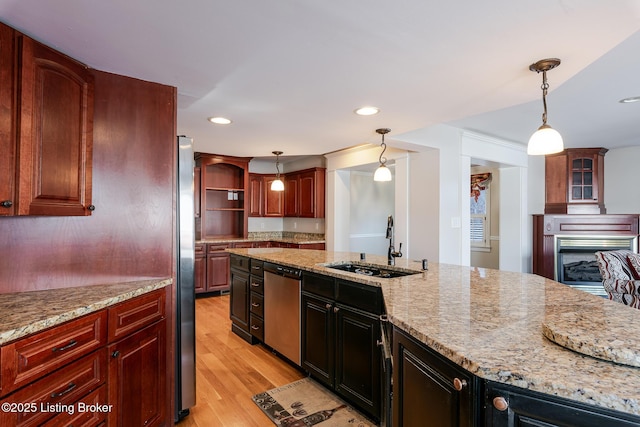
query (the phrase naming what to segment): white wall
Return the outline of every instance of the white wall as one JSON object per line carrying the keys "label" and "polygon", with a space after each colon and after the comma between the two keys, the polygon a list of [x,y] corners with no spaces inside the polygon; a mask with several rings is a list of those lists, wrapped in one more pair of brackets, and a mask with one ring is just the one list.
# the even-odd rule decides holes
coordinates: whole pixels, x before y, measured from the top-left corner
{"label": "white wall", "polygon": [[[394,179],[389,182],[374,182],[372,172],[351,171],[350,180],[350,242],[349,251],[354,252],[362,252],[383,255],[387,254],[389,242],[386,238],[386,229],[387,219],[389,215],[395,216],[395,204]],[[396,168],[391,168],[392,172]]]}
{"label": "white wall", "polygon": [[605,191],[604,196],[605,205],[608,214],[640,214],[640,146],[610,149],[606,154],[604,160],[605,165],[604,186]]}

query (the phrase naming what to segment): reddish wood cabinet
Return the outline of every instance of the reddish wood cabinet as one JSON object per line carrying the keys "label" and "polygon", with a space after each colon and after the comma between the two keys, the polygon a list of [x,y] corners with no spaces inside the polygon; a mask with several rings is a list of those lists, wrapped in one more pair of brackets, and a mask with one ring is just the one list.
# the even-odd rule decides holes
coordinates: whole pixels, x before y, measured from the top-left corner
{"label": "reddish wood cabinet", "polygon": [[285,186],[284,197],[284,217],[291,217],[324,218],[325,214],[325,168],[313,168],[286,174],[284,181]]}
{"label": "reddish wood cabinet", "polygon": [[[30,426],[41,425],[53,426],[68,425],[99,425],[106,421],[113,426],[155,426],[168,425],[167,365],[166,360],[166,293],[167,287],[134,298],[4,345],[0,349],[1,372],[0,389],[0,403],[19,404],[23,411],[0,411],[0,425]],[[77,411],[79,402],[100,405],[101,411]],[[76,411],[55,409],[55,405],[73,406]],[[44,412],[43,407],[53,409]]]}
{"label": "reddish wood cabinet", "polygon": [[207,253],[207,279],[205,292],[218,291],[229,291],[229,253],[225,250],[230,246],[227,244],[223,244],[217,245],[209,243]]}
{"label": "reddish wood cabinet", "polygon": [[249,216],[256,217],[280,217],[284,216],[284,192],[280,191],[271,191],[271,183],[276,179],[276,175],[268,174],[255,174],[253,173],[249,175],[249,197],[250,201]]}
{"label": "reddish wood cabinet", "polygon": [[[8,156],[3,160],[8,172],[17,178],[2,182],[0,210],[1,215],[90,215],[93,209],[92,194],[93,75],[87,67],[68,57],[17,32],[13,32],[3,27],[0,43],[1,54],[0,89],[9,98],[3,102],[0,123],[3,145],[7,145]],[[14,57],[19,59],[13,63],[8,62],[12,47],[16,49]],[[5,86],[9,80],[13,86],[10,90]],[[16,41],[12,44],[8,41],[12,39]]]}
{"label": "reddish wood cabinet", "polygon": [[604,148],[582,148],[578,149],[567,149],[559,153],[545,156],[545,214],[606,214],[604,203],[604,155],[608,150]]}

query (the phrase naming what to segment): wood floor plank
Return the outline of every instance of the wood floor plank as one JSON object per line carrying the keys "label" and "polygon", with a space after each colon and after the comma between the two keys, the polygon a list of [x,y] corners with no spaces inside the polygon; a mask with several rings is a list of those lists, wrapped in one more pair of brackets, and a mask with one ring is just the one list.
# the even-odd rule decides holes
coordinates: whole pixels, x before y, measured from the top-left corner
{"label": "wood floor plank", "polygon": [[304,377],[303,373],[278,357],[261,345],[250,345],[232,332],[229,314],[229,295],[196,299],[196,404],[185,419],[178,424],[179,427],[268,427],[274,425],[250,399],[254,394],[290,383]]}

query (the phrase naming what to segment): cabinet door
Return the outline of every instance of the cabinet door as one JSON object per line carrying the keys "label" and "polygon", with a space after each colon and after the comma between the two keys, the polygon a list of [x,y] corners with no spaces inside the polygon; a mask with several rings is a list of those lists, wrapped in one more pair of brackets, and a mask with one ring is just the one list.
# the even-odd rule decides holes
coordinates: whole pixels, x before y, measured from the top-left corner
{"label": "cabinet door", "polygon": [[249,216],[255,217],[259,217],[263,215],[263,199],[265,190],[264,185],[263,178],[261,175],[253,174],[249,174]]}
{"label": "cabinet door", "polygon": [[207,268],[206,264],[207,260],[205,253],[204,245],[196,245],[195,248],[194,271],[194,287],[196,293],[201,293],[206,291],[207,275]]}
{"label": "cabinet door", "polygon": [[231,275],[230,317],[235,326],[248,333],[249,331],[249,276],[248,272],[241,272],[232,268],[230,275]]}
{"label": "cabinet door", "polygon": [[20,128],[19,137],[20,157],[18,171],[18,215],[91,215],[92,165],[93,77],[87,68],[67,57],[25,36],[21,36],[20,93]]}
{"label": "cabinet door", "polygon": [[0,23],[0,154],[0,199],[0,216],[13,215],[16,203],[14,198],[15,184],[16,141],[13,125],[14,97],[13,86],[13,42],[14,32],[11,28]]}
{"label": "cabinet door", "polygon": [[207,280],[206,291],[225,291],[229,289],[229,274],[230,262],[229,253],[225,252],[220,252],[218,253],[209,253],[207,256],[207,267],[206,272]]}
{"label": "cabinet door", "polygon": [[445,360],[435,352],[395,329],[393,339],[393,385],[394,389],[393,400],[393,425],[408,427],[437,426],[450,427],[471,427],[476,425],[476,408],[473,398],[476,387],[473,377],[468,373]]}
{"label": "cabinet door", "polygon": [[303,292],[302,297],[302,365],[313,377],[333,389],[334,384],[334,365],[335,341],[333,307],[332,301],[316,297]]}
{"label": "cabinet door", "polygon": [[311,171],[300,174],[298,183],[299,187],[299,208],[298,212],[300,217],[315,217],[315,207],[316,194],[315,181],[316,183],[315,172]]}
{"label": "cabinet door", "polygon": [[271,184],[276,178],[276,176],[264,176],[264,210],[263,215],[266,217],[280,217],[284,216],[285,196],[283,191],[271,191]]}
{"label": "cabinet door", "polygon": [[[360,408],[376,419],[380,419],[382,385],[381,380],[381,348],[377,343],[381,339],[380,324],[377,316],[354,310],[340,304],[336,304],[334,310],[336,317],[336,369],[335,388],[338,393],[357,403]],[[427,423],[421,425],[437,425]]]}
{"label": "cabinet door", "polygon": [[109,425],[126,427],[153,426],[165,425],[166,421],[165,410],[167,400],[166,387],[167,368],[165,355],[166,347],[165,341],[166,335],[165,319],[154,324],[108,347],[109,360],[108,387],[109,404],[114,406],[108,417]]}
{"label": "cabinet door", "polygon": [[299,213],[299,194],[298,174],[294,175],[288,175],[284,177],[284,183],[285,187],[284,194],[284,217],[297,217]]}

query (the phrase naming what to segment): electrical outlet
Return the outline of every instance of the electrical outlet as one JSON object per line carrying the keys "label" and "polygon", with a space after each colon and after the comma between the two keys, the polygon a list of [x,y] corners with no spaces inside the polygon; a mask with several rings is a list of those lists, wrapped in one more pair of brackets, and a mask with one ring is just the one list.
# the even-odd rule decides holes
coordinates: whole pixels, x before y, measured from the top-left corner
{"label": "electrical outlet", "polygon": [[319,223],[316,222],[315,227],[316,230],[319,230]]}
{"label": "electrical outlet", "polygon": [[233,200],[233,191],[228,191],[227,198],[229,201]]}
{"label": "electrical outlet", "polygon": [[261,229],[264,229],[265,228],[265,224],[266,223],[262,222],[259,224],[261,225]]}
{"label": "electrical outlet", "polygon": [[293,228],[296,229],[297,229],[297,222],[294,222],[293,224]]}

